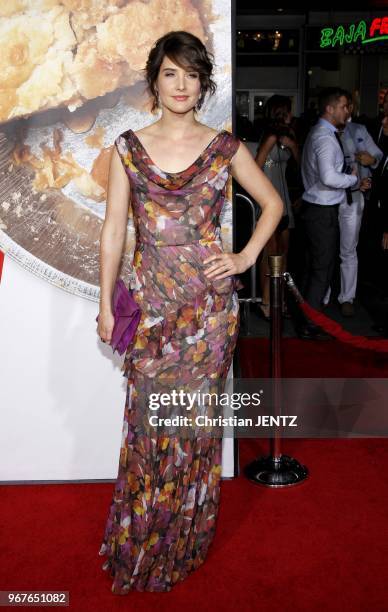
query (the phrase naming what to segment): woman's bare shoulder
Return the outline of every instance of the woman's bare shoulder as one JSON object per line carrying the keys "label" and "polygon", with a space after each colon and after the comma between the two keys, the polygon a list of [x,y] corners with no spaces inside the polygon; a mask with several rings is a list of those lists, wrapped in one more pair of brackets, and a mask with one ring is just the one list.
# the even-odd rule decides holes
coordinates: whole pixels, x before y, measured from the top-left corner
{"label": "woman's bare shoulder", "polygon": [[151,134],[155,133],[155,128],[154,124],[152,124],[145,126],[135,131],[134,129],[134,133],[137,135],[141,135],[143,134],[148,135],[146,134],[153,135]]}
{"label": "woman's bare shoulder", "polygon": [[219,130],[217,130],[203,124],[202,125],[202,129],[203,133],[209,136],[215,136],[218,134]]}

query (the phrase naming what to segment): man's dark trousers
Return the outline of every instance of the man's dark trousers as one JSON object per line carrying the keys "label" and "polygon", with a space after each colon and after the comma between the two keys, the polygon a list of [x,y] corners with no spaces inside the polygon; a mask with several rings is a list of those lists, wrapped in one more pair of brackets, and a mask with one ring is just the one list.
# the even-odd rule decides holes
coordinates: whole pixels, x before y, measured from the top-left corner
{"label": "man's dark trousers", "polygon": [[329,205],[314,204],[304,201],[300,217],[302,222],[306,238],[307,248],[307,264],[302,289],[303,295],[306,300],[313,308],[320,310],[324,298],[332,280],[339,243],[339,233],[338,212],[339,204]]}

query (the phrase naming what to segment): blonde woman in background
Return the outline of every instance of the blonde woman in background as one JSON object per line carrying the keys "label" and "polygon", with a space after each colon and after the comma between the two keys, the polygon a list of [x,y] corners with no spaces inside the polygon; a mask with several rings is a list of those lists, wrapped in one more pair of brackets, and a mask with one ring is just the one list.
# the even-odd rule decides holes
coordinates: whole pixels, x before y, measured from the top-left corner
{"label": "blonde woman in background", "polygon": [[[265,246],[260,263],[260,280],[262,295],[262,302],[259,307],[263,317],[269,321],[270,315],[270,307],[268,255],[283,255],[283,266],[286,270],[289,241],[289,230],[295,227],[293,211],[286,179],[286,170],[289,160],[293,157],[299,166],[299,152],[295,134],[290,125],[292,119],[291,108],[291,101],[287,96],[275,95],[266,102],[266,125],[258,149],[255,160],[281,196],[283,203],[283,215],[279,224]],[[283,311],[286,315],[286,309],[283,303]]]}

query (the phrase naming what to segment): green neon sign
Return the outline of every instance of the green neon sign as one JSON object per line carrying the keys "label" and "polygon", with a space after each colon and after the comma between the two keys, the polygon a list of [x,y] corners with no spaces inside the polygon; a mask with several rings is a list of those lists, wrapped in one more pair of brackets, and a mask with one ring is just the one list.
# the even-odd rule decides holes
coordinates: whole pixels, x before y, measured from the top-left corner
{"label": "green neon sign", "polygon": [[334,47],[354,43],[360,40],[361,44],[366,44],[383,40],[388,40],[388,17],[374,18],[368,28],[366,21],[362,20],[356,24],[354,23],[346,26],[340,25],[335,29],[329,27],[321,29],[320,48]]}

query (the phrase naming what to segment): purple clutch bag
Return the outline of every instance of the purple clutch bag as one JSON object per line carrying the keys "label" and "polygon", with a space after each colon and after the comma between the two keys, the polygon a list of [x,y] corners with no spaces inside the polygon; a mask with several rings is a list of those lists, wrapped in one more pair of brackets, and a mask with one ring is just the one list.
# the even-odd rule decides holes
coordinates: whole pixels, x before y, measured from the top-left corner
{"label": "purple clutch bag", "polygon": [[[131,342],[134,338],[139,321],[141,317],[141,311],[139,306],[133,297],[131,290],[128,289],[122,279],[117,279],[115,285],[113,295],[113,313],[115,321],[110,344],[114,353],[116,349],[121,356],[124,353]],[[97,316],[96,321],[100,318]]]}

